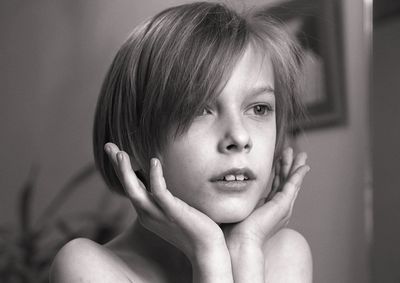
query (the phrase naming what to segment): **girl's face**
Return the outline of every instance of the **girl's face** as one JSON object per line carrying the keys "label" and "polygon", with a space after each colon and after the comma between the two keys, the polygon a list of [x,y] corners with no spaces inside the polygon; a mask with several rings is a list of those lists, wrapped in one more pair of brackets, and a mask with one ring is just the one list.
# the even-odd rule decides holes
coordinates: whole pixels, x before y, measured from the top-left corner
{"label": "girl's face", "polygon": [[276,126],[273,67],[268,56],[263,56],[253,48],[249,46],[235,67],[229,80],[214,104],[208,106],[194,121],[187,132],[166,144],[161,160],[168,189],[176,196],[207,215],[217,223],[231,223],[243,220],[254,210],[260,200],[269,190],[268,184],[272,169],[276,137]]}

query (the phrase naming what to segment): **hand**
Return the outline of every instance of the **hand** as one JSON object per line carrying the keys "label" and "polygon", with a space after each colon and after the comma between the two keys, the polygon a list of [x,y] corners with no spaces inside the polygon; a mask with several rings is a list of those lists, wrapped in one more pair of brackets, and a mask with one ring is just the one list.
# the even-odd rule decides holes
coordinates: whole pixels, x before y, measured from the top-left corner
{"label": "hand", "polygon": [[303,152],[297,155],[293,159],[293,149],[287,148],[283,153],[283,155],[276,165],[275,174],[271,191],[264,204],[256,208],[246,219],[239,223],[227,225],[223,228],[228,248],[237,247],[238,245],[249,244],[257,247],[261,249],[265,242],[269,238],[282,228],[286,226],[291,216],[295,200],[297,196],[303,180],[306,174],[310,169],[309,165],[305,165],[307,155]]}
{"label": "hand", "polygon": [[177,247],[188,257],[196,270],[196,265],[200,265],[199,269],[208,269],[203,267],[202,264],[208,265],[215,264],[214,271],[218,269],[218,264],[212,259],[216,259],[219,262],[228,260],[230,276],[230,259],[222,231],[218,225],[206,215],[177,198],[173,196],[166,186],[165,180],[163,176],[162,167],[158,159],[154,158],[151,160],[150,177],[150,189],[148,192],[144,185],[136,176],[131,166],[129,156],[126,152],[122,151],[113,143],[106,143],[105,149],[111,161],[120,181],[124,188],[126,193],[137,213],[139,222],[146,228]]}

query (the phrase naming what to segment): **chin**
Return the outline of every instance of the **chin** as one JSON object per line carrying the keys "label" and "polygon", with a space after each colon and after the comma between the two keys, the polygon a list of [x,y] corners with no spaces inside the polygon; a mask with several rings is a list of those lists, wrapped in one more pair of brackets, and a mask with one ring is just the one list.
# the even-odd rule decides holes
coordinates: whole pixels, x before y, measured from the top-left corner
{"label": "chin", "polygon": [[251,213],[254,209],[256,205],[252,206],[241,204],[243,205],[228,205],[230,206],[224,205],[216,206],[204,212],[215,222],[219,224],[223,224],[234,223],[240,222],[247,218]]}
{"label": "chin", "polygon": [[226,224],[237,223],[243,221],[248,216],[236,215],[230,215],[228,216],[224,215],[226,216],[215,218],[212,219],[219,225],[222,224]]}

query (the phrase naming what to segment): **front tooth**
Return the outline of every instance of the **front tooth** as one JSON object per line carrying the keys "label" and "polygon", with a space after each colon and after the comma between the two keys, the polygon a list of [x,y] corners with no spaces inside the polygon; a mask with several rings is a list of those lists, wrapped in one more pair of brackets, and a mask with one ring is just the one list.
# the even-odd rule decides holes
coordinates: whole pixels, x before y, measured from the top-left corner
{"label": "front tooth", "polygon": [[225,178],[226,181],[234,181],[235,180],[235,176],[233,175],[226,175]]}
{"label": "front tooth", "polygon": [[243,181],[245,178],[243,174],[238,175],[236,176],[236,180],[241,181]]}

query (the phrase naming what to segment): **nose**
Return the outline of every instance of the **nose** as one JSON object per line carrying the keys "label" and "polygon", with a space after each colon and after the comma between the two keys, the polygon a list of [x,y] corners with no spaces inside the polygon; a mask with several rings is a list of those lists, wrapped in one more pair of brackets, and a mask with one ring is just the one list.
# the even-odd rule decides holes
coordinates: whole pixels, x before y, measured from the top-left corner
{"label": "nose", "polygon": [[223,134],[219,142],[218,147],[219,152],[223,153],[244,152],[249,152],[251,149],[253,144],[252,143],[251,137],[248,130],[241,119],[233,119],[231,117],[222,122],[221,129]]}

